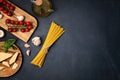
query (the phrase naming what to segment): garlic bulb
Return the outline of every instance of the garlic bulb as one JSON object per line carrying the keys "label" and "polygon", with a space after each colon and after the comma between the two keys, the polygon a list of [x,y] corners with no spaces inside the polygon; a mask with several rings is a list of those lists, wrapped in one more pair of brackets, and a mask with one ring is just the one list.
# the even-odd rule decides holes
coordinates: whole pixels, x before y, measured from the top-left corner
{"label": "garlic bulb", "polygon": [[32,43],[36,46],[39,46],[41,43],[40,37],[35,37],[32,39]]}
{"label": "garlic bulb", "polygon": [[24,20],[24,16],[20,15],[22,16],[17,16],[18,21],[20,21]]}
{"label": "garlic bulb", "polygon": [[4,37],[4,31],[2,30],[0,30],[0,38]]}

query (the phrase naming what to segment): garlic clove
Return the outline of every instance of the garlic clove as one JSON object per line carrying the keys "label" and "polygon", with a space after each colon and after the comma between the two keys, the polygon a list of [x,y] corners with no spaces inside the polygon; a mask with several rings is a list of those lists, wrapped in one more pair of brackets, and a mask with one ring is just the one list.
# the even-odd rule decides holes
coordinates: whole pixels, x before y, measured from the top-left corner
{"label": "garlic clove", "polygon": [[26,52],[27,56],[30,56],[30,52],[32,51],[28,50]]}
{"label": "garlic clove", "polygon": [[34,37],[32,40],[33,43],[35,41],[41,38],[39,37]]}
{"label": "garlic clove", "polygon": [[25,48],[29,48],[30,46],[30,45],[26,43],[24,46]]}
{"label": "garlic clove", "polygon": [[40,39],[39,41],[38,39],[34,44],[35,46],[39,46],[41,43]]}
{"label": "garlic clove", "polygon": [[18,21],[20,21],[24,20],[25,17],[21,15],[22,16],[17,16]]}

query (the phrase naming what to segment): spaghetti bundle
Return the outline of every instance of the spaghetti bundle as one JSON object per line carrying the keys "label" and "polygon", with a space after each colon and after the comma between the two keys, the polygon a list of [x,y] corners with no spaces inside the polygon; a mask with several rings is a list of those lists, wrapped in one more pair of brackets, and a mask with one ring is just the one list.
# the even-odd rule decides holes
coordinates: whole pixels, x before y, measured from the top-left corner
{"label": "spaghetti bundle", "polygon": [[46,55],[50,46],[64,33],[64,29],[58,25],[54,22],[52,22],[48,33],[45,41],[41,49],[36,56],[31,62],[33,64],[39,67],[42,67],[42,65],[44,61]]}

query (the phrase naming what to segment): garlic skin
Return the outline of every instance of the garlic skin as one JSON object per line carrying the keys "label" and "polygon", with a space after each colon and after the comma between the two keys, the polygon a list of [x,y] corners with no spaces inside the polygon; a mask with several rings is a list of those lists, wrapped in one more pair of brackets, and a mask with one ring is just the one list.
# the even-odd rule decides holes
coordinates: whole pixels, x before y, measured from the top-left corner
{"label": "garlic skin", "polygon": [[3,38],[5,34],[3,30],[0,30],[0,38]]}
{"label": "garlic skin", "polygon": [[4,18],[3,17],[2,13],[1,15],[0,13],[0,19]]}
{"label": "garlic skin", "polygon": [[29,48],[30,46],[30,45],[26,43],[24,46],[25,48]]}
{"label": "garlic skin", "polygon": [[22,16],[17,16],[18,21],[23,21],[25,17],[21,15]]}
{"label": "garlic skin", "polygon": [[39,46],[41,43],[40,37],[35,37],[32,39],[32,43],[36,46]]}
{"label": "garlic skin", "polygon": [[27,56],[30,56],[30,52],[32,51],[28,50],[26,52]]}

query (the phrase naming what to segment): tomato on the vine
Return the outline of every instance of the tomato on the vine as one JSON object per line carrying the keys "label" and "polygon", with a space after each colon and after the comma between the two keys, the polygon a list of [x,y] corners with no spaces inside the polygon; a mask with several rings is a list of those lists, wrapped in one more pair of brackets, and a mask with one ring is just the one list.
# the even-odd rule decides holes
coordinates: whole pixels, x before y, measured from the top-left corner
{"label": "tomato on the vine", "polygon": [[26,27],[25,32],[28,32],[31,31],[27,28]]}
{"label": "tomato on the vine", "polygon": [[18,30],[18,28],[13,28],[13,32],[17,32]]}
{"label": "tomato on the vine", "polygon": [[24,21],[19,21],[20,26],[21,25],[24,25]]}
{"label": "tomato on the vine", "polygon": [[32,28],[33,30],[33,26],[28,26],[27,28],[31,30]]}
{"label": "tomato on the vine", "polygon": [[6,19],[6,23],[10,23],[12,21],[10,19]]}
{"label": "tomato on the vine", "polygon": [[13,30],[13,28],[8,28],[8,32],[12,32]]}
{"label": "tomato on the vine", "polygon": [[31,22],[26,22],[26,25],[29,26],[31,25]]}
{"label": "tomato on the vine", "polygon": [[22,27],[21,32],[25,32],[25,29],[23,28]]}

